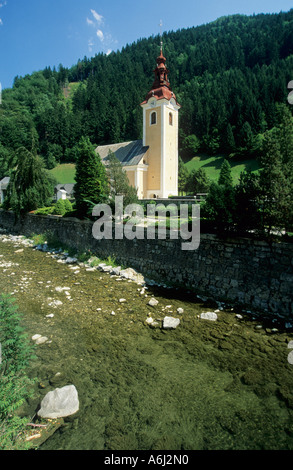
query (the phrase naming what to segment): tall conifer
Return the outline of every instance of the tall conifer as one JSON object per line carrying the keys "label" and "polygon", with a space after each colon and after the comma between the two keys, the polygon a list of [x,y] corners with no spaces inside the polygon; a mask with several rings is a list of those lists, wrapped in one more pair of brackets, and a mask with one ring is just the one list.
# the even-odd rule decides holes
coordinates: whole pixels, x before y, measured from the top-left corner
{"label": "tall conifer", "polygon": [[93,205],[106,201],[109,194],[109,186],[105,167],[104,166],[99,155],[94,150],[94,148],[89,139],[84,137],[80,140],[78,152],[79,152],[76,168],[76,182],[74,190],[76,201],[76,208],[80,217],[84,217],[90,215],[90,211]]}

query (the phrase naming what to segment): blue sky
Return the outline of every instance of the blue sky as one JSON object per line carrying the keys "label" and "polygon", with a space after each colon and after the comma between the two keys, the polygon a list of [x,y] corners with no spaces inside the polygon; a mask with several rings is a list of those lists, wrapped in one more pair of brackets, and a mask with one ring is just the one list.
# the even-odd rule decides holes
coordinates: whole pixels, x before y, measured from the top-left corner
{"label": "blue sky", "polygon": [[3,88],[11,87],[15,76],[22,76],[49,66],[57,68],[60,63],[66,67],[70,67],[85,56],[92,57],[97,53],[120,49],[127,44],[130,44],[143,37],[155,36],[160,32],[159,22],[163,22],[163,32],[200,25],[214,20],[221,16],[239,13],[249,15],[255,13],[276,13],[292,9],[292,0],[245,0],[219,0],[170,0],[166,1],[152,0],[145,1],[131,0],[0,0],[0,82]]}

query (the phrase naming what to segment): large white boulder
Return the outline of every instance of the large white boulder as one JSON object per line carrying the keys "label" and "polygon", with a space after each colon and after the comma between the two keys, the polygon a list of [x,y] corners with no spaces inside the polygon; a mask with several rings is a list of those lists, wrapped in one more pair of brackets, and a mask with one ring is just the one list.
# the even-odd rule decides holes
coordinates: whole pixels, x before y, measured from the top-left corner
{"label": "large white boulder", "polygon": [[180,323],[180,319],[167,316],[165,316],[163,322],[163,329],[175,329]]}
{"label": "large white boulder", "polygon": [[293,351],[291,351],[288,355],[288,360],[289,364],[293,365]]}
{"label": "large white boulder", "polygon": [[76,389],[74,385],[69,385],[62,388],[57,388],[53,391],[47,393],[41,403],[41,407],[37,414],[43,418],[49,418],[54,419],[69,416],[75,414],[79,409],[79,403],[78,394]]}

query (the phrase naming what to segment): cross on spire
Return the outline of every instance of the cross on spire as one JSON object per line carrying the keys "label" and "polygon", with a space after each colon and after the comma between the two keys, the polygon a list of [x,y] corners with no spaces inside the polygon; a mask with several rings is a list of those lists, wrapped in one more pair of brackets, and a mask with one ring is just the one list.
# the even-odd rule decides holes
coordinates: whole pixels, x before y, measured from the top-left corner
{"label": "cross on spire", "polygon": [[159,23],[160,31],[160,42],[161,52],[163,48],[163,42],[162,31],[163,23],[161,19],[160,21],[160,25]]}

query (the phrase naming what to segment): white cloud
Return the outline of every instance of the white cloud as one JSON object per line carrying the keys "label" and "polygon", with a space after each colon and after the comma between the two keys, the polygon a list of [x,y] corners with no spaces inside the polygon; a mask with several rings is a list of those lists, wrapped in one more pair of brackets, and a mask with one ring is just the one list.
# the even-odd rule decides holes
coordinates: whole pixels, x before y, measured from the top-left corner
{"label": "white cloud", "polygon": [[[1,8],[6,5],[7,5],[7,4],[6,0],[2,3],[0,3],[0,8]],[[0,19],[0,26],[4,25],[3,24],[3,21],[1,17]]]}
{"label": "white cloud", "polygon": [[98,50],[102,49],[105,54],[109,55],[113,50],[113,48],[117,41],[113,39],[112,35],[107,31],[107,26],[105,23],[105,18],[93,9],[90,9],[93,19],[88,16],[86,20],[89,27],[95,27],[96,33],[96,38],[90,37],[88,41],[88,51],[92,53],[94,49]]}
{"label": "white cloud", "polygon": [[92,52],[93,50],[93,46],[95,45],[93,41],[92,40],[91,38],[88,42],[88,48],[89,52]]}
{"label": "white cloud", "polygon": [[97,30],[96,34],[97,34],[98,37],[103,43],[104,39],[104,34],[101,30]]}
{"label": "white cloud", "polygon": [[99,24],[101,24],[103,20],[103,16],[97,13],[95,10],[91,9],[91,12],[93,16],[98,23]]}

